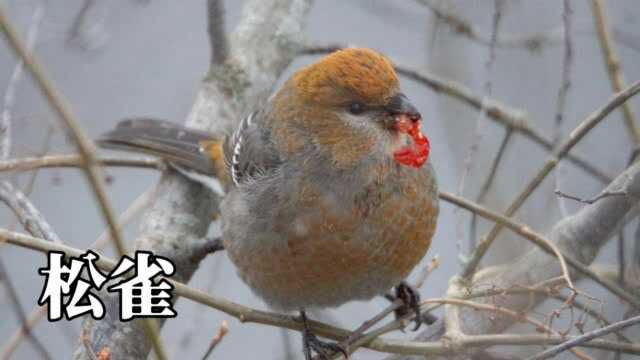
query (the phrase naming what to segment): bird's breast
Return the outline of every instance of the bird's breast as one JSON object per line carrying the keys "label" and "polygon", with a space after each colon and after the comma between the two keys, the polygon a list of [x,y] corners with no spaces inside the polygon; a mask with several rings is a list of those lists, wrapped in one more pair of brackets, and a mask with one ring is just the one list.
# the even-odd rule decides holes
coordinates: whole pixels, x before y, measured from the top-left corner
{"label": "bird's breast", "polygon": [[427,251],[435,228],[438,211],[437,188],[431,170],[411,170],[408,176],[389,179],[381,177],[360,186],[351,184],[329,187],[310,181],[301,182],[285,195],[287,201],[281,202],[274,199],[273,216],[265,223],[269,224],[261,234],[252,234],[251,247],[248,239],[227,239],[229,255],[237,267],[240,275],[251,288],[269,303],[279,308],[290,309],[313,306],[335,306],[351,300],[368,298],[386,291],[406,277]]}

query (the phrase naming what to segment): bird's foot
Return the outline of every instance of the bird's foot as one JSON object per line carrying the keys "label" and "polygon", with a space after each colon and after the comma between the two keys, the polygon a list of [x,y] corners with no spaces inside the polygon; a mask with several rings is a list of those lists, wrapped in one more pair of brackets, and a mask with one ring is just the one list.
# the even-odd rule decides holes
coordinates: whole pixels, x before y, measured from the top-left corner
{"label": "bird's foot", "polygon": [[395,287],[395,297],[403,302],[403,306],[394,311],[396,318],[397,319],[401,318],[414,311],[416,315],[414,319],[415,324],[414,331],[418,329],[424,321],[426,324],[432,324],[436,320],[431,314],[424,314],[429,316],[422,316],[420,309],[420,296],[418,292],[414,287],[403,281],[399,285]]}
{"label": "bird's foot", "polygon": [[305,357],[305,360],[312,360],[312,351],[318,354],[319,358],[326,360],[330,360],[332,356],[338,353],[342,353],[347,360],[349,357],[345,348],[337,343],[323,341],[313,334],[309,328],[306,315],[304,311],[300,311],[300,315],[303,326],[302,338],[303,342],[303,349]]}
{"label": "bird's foot", "polygon": [[347,359],[349,358],[347,351],[343,347],[337,343],[333,342],[326,342],[319,339],[313,334],[307,331],[303,332],[303,337],[305,357],[306,360],[310,360],[312,359],[311,355],[312,351],[316,352],[321,359],[326,360],[330,360],[333,355],[340,353]]}

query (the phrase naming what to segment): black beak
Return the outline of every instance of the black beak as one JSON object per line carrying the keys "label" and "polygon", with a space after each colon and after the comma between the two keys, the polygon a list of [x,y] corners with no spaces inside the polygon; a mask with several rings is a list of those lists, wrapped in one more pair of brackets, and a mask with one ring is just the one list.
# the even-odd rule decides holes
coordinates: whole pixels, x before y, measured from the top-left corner
{"label": "black beak", "polygon": [[399,93],[390,99],[385,108],[390,114],[395,115],[406,115],[413,121],[417,121],[421,119],[421,114],[417,109],[408,99],[404,94]]}

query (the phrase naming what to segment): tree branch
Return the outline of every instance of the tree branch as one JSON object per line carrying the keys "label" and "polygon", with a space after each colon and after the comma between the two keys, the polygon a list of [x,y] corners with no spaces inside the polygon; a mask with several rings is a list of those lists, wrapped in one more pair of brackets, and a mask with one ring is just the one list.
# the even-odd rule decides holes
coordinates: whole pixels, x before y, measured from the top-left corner
{"label": "tree branch", "polygon": [[20,302],[17,293],[1,259],[0,260],[0,283],[4,285],[8,295],[10,303],[16,316],[18,317],[22,329],[24,329],[26,336],[35,349],[37,353],[39,353],[42,359],[48,360],[53,359],[46,348],[28,328],[28,319]]}
{"label": "tree branch", "polygon": [[[2,106],[2,110],[0,113],[0,160],[8,159],[11,146],[11,122],[12,112],[15,100],[15,95],[17,86],[24,70],[24,61],[19,59],[9,80],[5,93]],[[37,4],[32,17],[31,23],[28,30],[26,46],[31,52],[35,46],[40,25],[44,18],[44,4]]]}
{"label": "tree branch", "polygon": [[[209,131],[221,137],[258,103],[267,98],[280,75],[295,56],[311,1],[307,0],[250,0],[245,3],[240,22],[231,37],[229,56],[223,64],[212,63],[206,79],[202,83],[191,111],[186,121],[186,126]],[[214,214],[217,210],[218,200],[205,188],[188,180],[172,171],[163,173],[156,191],[157,197],[145,215],[135,242],[135,249],[144,249],[169,258],[176,264],[176,278],[185,282],[189,280],[204,255],[199,249]],[[105,319],[98,321],[87,318],[83,326],[94,351],[107,347],[111,349],[113,358],[146,358],[150,344],[142,335],[140,321],[118,322],[118,304],[115,300],[111,307],[107,306]],[[88,356],[84,346],[79,345],[74,355],[74,359],[84,359]]]}
{"label": "tree branch", "polygon": [[[10,159],[2,161],[0,159],[0,172],[9,171],[28,171],[41,168],[47,168],[66,167],[77,168],[83,166],[83,160],[81,155],[73,154],[67,154],[63,155],[49,155],[38,157],[30,157]],[[149,157],[110,156],[101,156],[96,160],[101,166],[124,167],[154,168],[160,170],[165,170],[166,166],[162,160]]]}
{"label": "tree branch", "polygon": [[[619,59],[612,40],[611,30],[608,23],[608,18],[606,14],[605,4],[605,0],[592,0],[592,8],[595,25],[600,42],[607,72],[610,80],[612,89],[616,92],[620,91],[626,86],[624,76],[622,72]],[[640,129],[638,126],[636,117],[630,103],[624,103],[622,107],[625,122],[630,138],[635,148],[640,147]]]}
{"label": "tree branch", "polygon": [[22,192],[6,181],[0,181],[0,201],[4,202],[14,213],[24,228],[31,234],[36,237],[40,237],[49,241],[61,243],[60,239],[49,224],[44,218],[40,212]]}
{"label": "tree branch", "polygon": [[[481,106],[479,113],[476,120],[476,125],[473,132],[470,146],[463,161],[463,167],[458,181],[456,193],[463,197],[466,179],[471,172],[475,156],[479,149],[485,132],[487,112],[486,105],[486,100],[492,96],[494,71],[493,71],[496,58],[496,42],[499,32],[499,26],[501,21],[504,4],[502,1],[494,0],[494,8],[491,37],[490,41],[488,58],[485,64],[485,75],[486,77],[483,92]],[[475,237],[469,235],[468,254],[475,248],[476,244]],[[464,231],[458,231],[457,247],[462,255],[462,241],[461,236]],[[462,228],[462,223],[463,219],[458,214],[456,221],[456,227]],[[512,132],[507,130],[508,134]],[[508,135],[504,138],[508,139]]]}
{"label": "tree branch", "polygon": [[[554,130],[553,141],[556,146],[559,144],[562,138],[567,98],[571,84],[571,75],[573,59],[572,19],[573,12],[570,0],[563,0],[563,12],[562,16],[563,20],[564,38],[564,50],[563,54],[561,82],[556,103],[556,110],[554,118]],[[564,163],[559,163],[554,178],[556,188],[560,189],[561,179],[564,173]],[[563,198],[557,198],[558,207],[562,217],[569,215],[565,202]]]}
{"label": "tree branch", "polygon": [[640,315],[632,318],[615,323],[605,327],[594,330],[546,350],[534,356],[527,358],[527,360],[542,360],[551,358],[566,350],[579,345],[587,341],[601,337],[615,331],[621,330],[630,326],[640,323]]}
{"label": "tree branch", "polygon": [[207,27],[211,51],[211,66],[217,66],[222,65],[229,55],[229,43],[225,29],[225,16],[224,5],[221,0],[207,0]]}

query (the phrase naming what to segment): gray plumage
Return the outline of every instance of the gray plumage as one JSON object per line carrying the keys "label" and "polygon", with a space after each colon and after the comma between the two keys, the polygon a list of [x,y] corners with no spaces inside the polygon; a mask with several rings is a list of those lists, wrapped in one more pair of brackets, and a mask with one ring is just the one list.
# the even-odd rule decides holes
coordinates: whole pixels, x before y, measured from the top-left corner
{"label": "gray plumage", "polygon": [[121,121],[114,130],[102,135],[97,141],[100,146],[113,149],[133,151],[143,151],[191,169],[207,174],[212,174],[213,169],[210,158],[202,151],[200,143],[213,138],[210,133],[189,128],[167,121],[148,118],[132,118]]}

